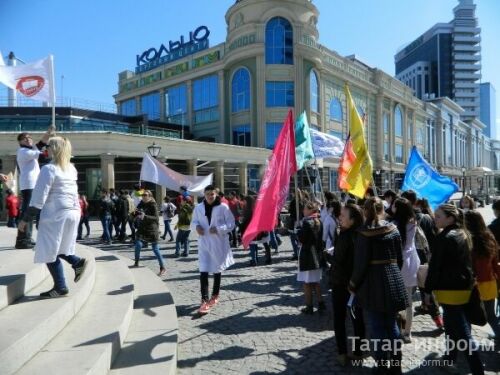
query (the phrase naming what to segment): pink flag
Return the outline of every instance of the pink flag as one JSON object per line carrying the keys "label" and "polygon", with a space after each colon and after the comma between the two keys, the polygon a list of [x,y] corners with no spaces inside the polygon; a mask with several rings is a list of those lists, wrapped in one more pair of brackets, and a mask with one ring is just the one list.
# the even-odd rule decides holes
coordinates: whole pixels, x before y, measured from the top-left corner
{"label": "pink flag", "polygon": [[292,110],[289,111],[283,126],[278,137],[264,175],[257,199],[252,218],[243,236],[243,244],[246,249],[249,244],[260,232],[273,230],[276,224],[278,214],[281,210],[287,198],[290,184],[290,178],[297,170],[297,166],[295,152],[295,143],[294,124]]}

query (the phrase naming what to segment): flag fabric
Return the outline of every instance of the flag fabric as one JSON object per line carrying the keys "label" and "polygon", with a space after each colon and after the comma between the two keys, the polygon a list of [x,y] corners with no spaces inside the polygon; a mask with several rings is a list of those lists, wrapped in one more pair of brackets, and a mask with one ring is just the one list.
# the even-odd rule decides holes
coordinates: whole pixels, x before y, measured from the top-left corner
{"label": "flag fabric", "polygon": [[402,190],[414,190],[419,198],[426,198],[434,211],[440,204],[447,201],[451,195],[459,190],[458,186],[451,178],[441,175],[431,167],[427,161],[422,157],[414,145],[407,167],[403,183]]}
{"label": "flag fabric", "polygon": [[353,151],[352,143],[349,135],[345,143],[344,151],[343,152],[339,163],[338,174],[338,184],[340,189],[349,191],[351,189],[351,185],[348,184],[346,180],[347,176],[353,165],[356,157]]}
{"label": "flag fabric", "polygon": [[265,171],[259,191],[251,221],[248,226],[243,235],[242,241],[245,248],[247,248],[249,244],[260,232],[273,230],[276,224],[277,217],[283,206],[288,195],[290,183],[290,178],[297,170],[295,146],[295,136],[292,110],[289,111],[279,135]]}
{"label": "flag fabric", "polygon": [[353,151],[355,155],[355,159],[346,177],[346,181],[349,186],[348,192],[360,198],[363,198],[367,189],[370,185],[373,179],[373,170],[372,161],[369,155],[365,139],[363,122],[357,110],[348,86],[346,84],[345,89],[349,115],[350,133],[350,139],[352,143]]}
{"label": "flag fabric", "polygon": [[5,64],[2,53],[1,52],[0,50],[0,66],[4,66]]}
{"label": "flag fabric", "polygon": [[344,144],[340,138],[318,131],[314,129],[310,129],[311,134],[314,157],[318,159],[326,158],[339,157],[342,153],[344,148]]}
{"label": "flag fabric", "polygon": [[298,118],[295,124],[295,144],[296,156],[297,168],[298,170],[302,169],[307,161],[314,159],[314,154],[309,125],[307,119],[305,110]]}
{"label": "flag fabric", "polygon": [[16,66],[12,66],[0,65],[0,82],[10,88],[31,99],[45,101],[51,105],[55,105],[55,94],[53,64],[53,58],[51,54],[46,58],[32,63]]}
{"label": "flag fabric", "polygon": [[154,183],[175,191],[179,191],[181,186],[185,186],[189,192],[193,195],[203,196],[205,187],[213,183],[213,174],[209,174],[208,176],[194,176],[181,174],[169,168],[159,161],[155,159],[148,154],[144,152],[140,176],[140,180]]}

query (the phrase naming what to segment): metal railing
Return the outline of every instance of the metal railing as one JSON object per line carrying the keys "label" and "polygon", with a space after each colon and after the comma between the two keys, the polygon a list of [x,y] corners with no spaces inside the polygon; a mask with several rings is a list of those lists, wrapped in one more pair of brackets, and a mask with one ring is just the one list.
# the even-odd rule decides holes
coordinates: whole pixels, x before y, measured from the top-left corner
{"label": "metal railing", "polygon": [[[112,113],[117,113],[117,108],[115,104],[109,103],[104,103],[90,100],[86,99],[69,97],[56,97],[56,107],[71,107],[88,110]],[[47,103],[40,101],[29,99],[21,95],[17,95],[16,100],[16,106],[21,107],[48,107]],[[0,107],[6,107],[11,106],[7,96],[0,96]]]}

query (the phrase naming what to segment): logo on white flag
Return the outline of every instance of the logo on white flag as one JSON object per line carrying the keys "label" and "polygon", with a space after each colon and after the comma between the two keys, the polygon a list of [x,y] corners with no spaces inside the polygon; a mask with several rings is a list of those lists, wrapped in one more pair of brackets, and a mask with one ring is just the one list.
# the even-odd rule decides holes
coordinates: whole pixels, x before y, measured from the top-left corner
{"label": "logo on white flag", "polygon": [[419,189],[425,186],[429,183],[431,179],[431,175],[428,170],[424,164],[420,163],[412,170],[410,174],[410,178],[411,182],[414,187],[414,188]]}
{"label": "logo on white flag", "polygon": [[45,84],[44,78],[40,76],[28,76],[19,78],[17,83],[16,88],[19,92],[28,97],[34,96],[41,91]]}

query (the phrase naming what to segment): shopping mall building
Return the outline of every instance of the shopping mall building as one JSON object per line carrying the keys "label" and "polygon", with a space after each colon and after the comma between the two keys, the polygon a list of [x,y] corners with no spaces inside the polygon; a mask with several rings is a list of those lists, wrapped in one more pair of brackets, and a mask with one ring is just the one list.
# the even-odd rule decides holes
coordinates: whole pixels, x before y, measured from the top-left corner
{"label": "shopping mall building", "polygon": [[[320,12],[311,0],[238,0],[230,7],[225,16],[227,34],[225,42],[210,47],[210,25],[201,25],[194,30],[185,30],[183,35],[146,49],[129,58],[137,65],[132,69],[119,73],[118,93],[114,96],[121,121],[129,116],[137,119],[139,129],[148,121],[176,128],[176,134],[165,135],[108,128],[104,131],[72,130],[71,138],[75,144],[75,160],[84,180],[80,188],[90,193],[96,184],[87,179],[102,180],[103,186],[120,188],[138,178],[141,155],[153,141],[162,147],[161,155],[174,169],[191,174],[215,173],[216,183],[224,188],[236,186],[243,191],[256,189],[264,166],[289,108],[293,108],[296,115],[306,110],[311,127],[345,139],[348,131],[344,85],[348,83],[358,110],[365,116],[367,140],[374,164],[374,181],[379,190],[400,185],[413,144],[443,174],[456,178],[458,184],[477,191],[495,187],[494,171],[498,169],[499,144],[483,135],[484,124],[477,120],[462,121],[464,109],[446,97],[418,99],[411,88],[381,70],[368,66],[354,56],[343,56],[321,44],[317,25]],[[9,135],[10,126],[22,116],[5,116],[0,108],[0,130],[8,133],[0,141],[4,172],[10,168],[15,150],[15,134]],[[318,161],[324,189],[336,190],[338,159]],[[159,41],[144,41],[146,46]],[[1,121],[10,121],[10,125],[3,126]],[[463,179],[462,166],[467,170]]]}

